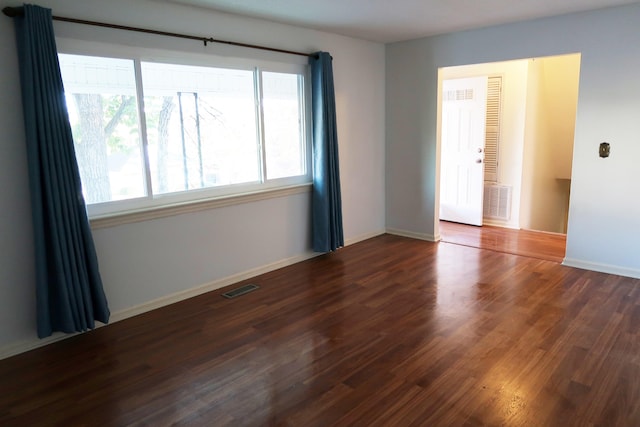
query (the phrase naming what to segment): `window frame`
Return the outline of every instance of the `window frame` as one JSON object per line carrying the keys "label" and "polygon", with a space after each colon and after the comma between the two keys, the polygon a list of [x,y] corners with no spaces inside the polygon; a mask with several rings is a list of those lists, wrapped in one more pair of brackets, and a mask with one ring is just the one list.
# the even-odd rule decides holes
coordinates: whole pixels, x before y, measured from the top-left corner
{"label": "window frame", "polygon": [[[134,65],[141,151],[143,164],[143,185],[148,194],[143,197],[99,203],[87,204],[87,212],[91,222],[107,219],[106,223],[113,225],[113,218],[122,217],[122,223],[127,223],[126,217],[130,216],[135,221],[146,220],[144,212],[149,212],[148,218],[162,217],[165,209],[168,216],[190,210],[207,209],[268,198],[270,193],[275,197],[307,190],[312,180],[312,140],[310,67],[298,59],[287,62],[278,62],[248,57],[225,57],[213,54],[185,52],[118,45],[61,38],[56,38],[58,53],[130,60]],[[167,63],[182,65],[246,70],[253,72],[255,111],[258,127],[256,141],[259,158],[260,181],[226,185],[161,194],[152,194],[151,171],[149,157],[141,66],[142,62]],[[301,98],[302,154],[305,171],[303,175],[271,179],[267,178],[262,86],[262,72],[297,74],[301,76]]]}

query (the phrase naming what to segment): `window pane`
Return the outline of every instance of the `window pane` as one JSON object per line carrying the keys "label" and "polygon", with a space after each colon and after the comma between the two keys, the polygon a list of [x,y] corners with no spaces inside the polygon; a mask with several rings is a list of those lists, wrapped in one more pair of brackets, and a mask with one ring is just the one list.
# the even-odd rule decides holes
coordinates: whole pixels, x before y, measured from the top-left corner
{"label": "window pane", "polygon": [[59,56],[66,99],[85,199],[88,204],[127,199],[145,196],[145,189],[135,85],[134,61],[128,60],[61,54]]}
{"label": "window pane", "polygon": [[303,111],[300,80],[302,76],[293,74],[262,72],[263,90],[263,107],[265,135],[267,179],[271,179],[301,175],[305,174],[304,149],[303,151],[304,138],[302,120]]}
{"label": "window pane", "polygon": [[236,70],[154,63],[142,63],[145,111],[151,172],[154,194],[158,194],[225,185],[260,181],[260,169],[254,94],[253,72],[245,70]]}

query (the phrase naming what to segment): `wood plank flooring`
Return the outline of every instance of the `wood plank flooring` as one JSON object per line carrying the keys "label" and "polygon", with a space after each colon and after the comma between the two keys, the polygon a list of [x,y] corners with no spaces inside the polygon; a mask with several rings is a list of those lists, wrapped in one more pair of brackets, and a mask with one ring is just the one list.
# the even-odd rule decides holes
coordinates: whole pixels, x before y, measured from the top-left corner
{"label": "wood plank flooring", "polygon": [[517,230],[486,225],[479,227],[445,221],[440,221],[440,228],[441,240],[445,242],[459,244],[473,247],[526,256],[558,262],[562,262],[565,256],[566,236],[562,234],[540,232],[528,230]]}
{"label": "wood plank flooring", "polygon": [[554,262],[447,243],[433,243],[385,235],[252,279],[261,289],[229,301],[215,291],[5,360],[0,361],[0,426],[266,426],[271,425],[294,426],[640,426],[640,280],[569,268]]}

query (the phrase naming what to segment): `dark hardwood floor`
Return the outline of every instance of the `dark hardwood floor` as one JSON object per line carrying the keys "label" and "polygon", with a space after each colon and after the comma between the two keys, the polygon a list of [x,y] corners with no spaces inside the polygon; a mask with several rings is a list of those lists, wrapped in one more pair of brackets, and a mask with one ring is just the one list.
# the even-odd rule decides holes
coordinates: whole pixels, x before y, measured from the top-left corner
{"label": "dark hardwood floor", "polygon": [[588,426],[640,426],[640,280],[564,267],[556,262],[445,243],[430,243],[386,234],[329,254],[254,278],[261,289],[229,301],[215,291],[80,335],[0,362],[0,426],[163,426],[167,425],[230,426]]}
{"label": "dark hardwood floor", "polygon": [[441,241],[479,248],[559,262],[563,261],[565,255],[566,241],[566,236],[562,234],[540,232],[528,230],[517,230],[486,225],[479,227],[445,221],[440,221]]}

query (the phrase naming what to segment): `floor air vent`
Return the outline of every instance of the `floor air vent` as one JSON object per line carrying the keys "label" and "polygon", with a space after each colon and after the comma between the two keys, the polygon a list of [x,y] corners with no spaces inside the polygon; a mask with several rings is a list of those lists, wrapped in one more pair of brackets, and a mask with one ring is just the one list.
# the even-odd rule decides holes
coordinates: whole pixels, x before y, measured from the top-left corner
{"label": "floor air vent", "polygon": [[224,297],[229,299],[237,297],[248,293],[253,291],[260,288],[259,287],[259,286],[252,284],[248,284],[246,285],[245,285],[235,289],[222,294]]}

